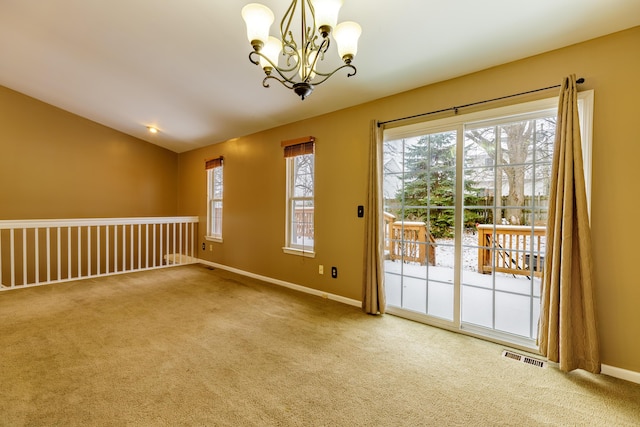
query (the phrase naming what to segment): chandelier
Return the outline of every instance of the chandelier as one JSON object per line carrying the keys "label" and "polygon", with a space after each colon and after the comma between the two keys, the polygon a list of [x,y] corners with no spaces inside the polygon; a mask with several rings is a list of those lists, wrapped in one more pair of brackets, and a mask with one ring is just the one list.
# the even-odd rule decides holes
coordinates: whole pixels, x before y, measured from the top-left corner
{"label": "chandelier", "polygon": [[[266,75],[263,81],[263,87],[269,87],[269,80],[276,80],[286,87],[293,90],[303,100],[311,94],[314,87],[326,81],[339,70],[349,68],[348,77],[356,75],[356,69],[351,63],[357,52],[357,42],[361,32],[361,26],[354,22],[344,22],[336,25],[339,10],[344,0],[293,0],[280,23],[280,39],[269,35],[270,27],[274,20],[274,15],[268,7],[255,3],[247,4],[242,10],[242,16],[247,26],[247,37],[254,49],[249,55],[249,61],[262,67]],[[337,51],[344,64],[329,72],[322,72],[316,67],[330,47],[332,33],[337,45]],[[291,27],[295,16],[299,16],[301,33],[298,42],[294,37]]]}

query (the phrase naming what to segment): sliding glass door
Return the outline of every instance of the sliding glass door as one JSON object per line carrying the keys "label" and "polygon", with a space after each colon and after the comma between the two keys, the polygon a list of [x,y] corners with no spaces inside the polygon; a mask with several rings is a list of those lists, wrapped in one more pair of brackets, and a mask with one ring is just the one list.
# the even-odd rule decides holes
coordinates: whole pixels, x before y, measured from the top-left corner
{"label": "sliding glass door", "polygon": [[466,229],[463,250],[474,263],[462,263],[461,288],[461,326],[468,329],[485,328],[484,333],[496,331],[529,341],[534,341],[537,335],[540,300],[540,278],[544,264],[544,250],[553,145],[555,133],[555,110],[545,110],[528,115],[464,125],[464,150],[463,167],[466,179],[464,208],[465,216],[474,219],[475,228]]}
{"label": "sliding glass door", "polygon": [[456,221],[455,195],[457,131],[443,131],[409,138],[386,141],[384,145],[384,190],[385,198],[384,217],[386,234],[386,280],[387,298],[390,305],[450,321],[454,319],[454,240]]}
{"label": "sliding glass door", "polygon": [[555,133],[556,109],[553,99],[528,104],[386,130],[383,151],[383,173],[385,252],[385,285],[389,312],[434,324],[528,347],[535,347],[539,312],[542,274],[544,265],[547,211]]}

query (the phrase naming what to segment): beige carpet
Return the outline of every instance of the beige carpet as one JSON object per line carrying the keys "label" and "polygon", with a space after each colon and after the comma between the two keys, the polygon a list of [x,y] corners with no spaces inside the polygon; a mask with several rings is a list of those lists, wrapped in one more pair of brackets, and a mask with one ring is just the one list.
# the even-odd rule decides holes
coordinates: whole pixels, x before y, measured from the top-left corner
{"label": "beige carpet", "polygon": [[623,426],[640,425],[640,385],[577,371],[566,376],[555,369],[527,365],[500,357],[503,347],[387,315],[382,317],[367,316],[357,308],[256,281],[224,271],[194,265],[0,293],[0,426],[327,426],[564,425]]}

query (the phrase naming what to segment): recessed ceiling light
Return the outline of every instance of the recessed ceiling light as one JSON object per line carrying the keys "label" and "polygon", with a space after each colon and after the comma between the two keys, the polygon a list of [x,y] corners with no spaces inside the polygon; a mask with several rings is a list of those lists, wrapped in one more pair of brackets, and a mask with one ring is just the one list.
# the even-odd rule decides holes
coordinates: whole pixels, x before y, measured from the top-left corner
{"label": "recessed ceiling light", "polygon": [[158,129],[156,127],[152,126],[147,126],[147,128],[150,133],[154,134],[158,133]]}

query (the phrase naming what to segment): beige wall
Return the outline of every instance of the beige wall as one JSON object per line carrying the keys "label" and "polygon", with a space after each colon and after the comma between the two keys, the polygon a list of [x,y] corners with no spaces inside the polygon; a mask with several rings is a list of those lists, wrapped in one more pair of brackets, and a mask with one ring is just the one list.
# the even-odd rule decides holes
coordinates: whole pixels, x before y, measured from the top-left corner
{"label": "beige wall", "polygon": [[95,123],[0,86],[0,219],[27,219],[151,216],[174,216],[177,212],[177,154]]}
{"label": "beige wall", "polygon": [[[638,271],[640,194],[640,140],[638,126],[640,91],[635,80],[640,73],[640,27],[620,33],[411,91],[345,110],[181,154],[179,158],[179,214],[200,216],[204,233],[206,189],[204,159],[220,155],[225,156],[224,242],[199,253],[202,258],[250,272],[357,299],[361,296],[364,221],[356,217],[356,206],[365,202],[367,146],[370,120],[386,120],[557,84],[570,72],[587,79],[582,88],[595,90],[592,211],[594,270],[602,357],[605,364],[640,372],[640,280]],[[316,259],[283,254],[285,206],[284,182],[285,166],[279,142],[307,135],[316,136]],[[339,267],[339,278],[318,274],[318,264]],[[553,91],[535,97],[556,95]],[[517,102],[534,98],[519,98]]]}

